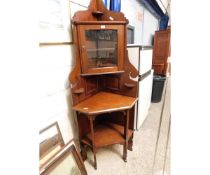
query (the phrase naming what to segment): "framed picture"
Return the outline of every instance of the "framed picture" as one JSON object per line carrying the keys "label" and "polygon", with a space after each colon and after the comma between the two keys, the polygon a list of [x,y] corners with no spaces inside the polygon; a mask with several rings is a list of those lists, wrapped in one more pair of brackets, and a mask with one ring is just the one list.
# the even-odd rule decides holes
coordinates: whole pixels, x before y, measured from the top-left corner
{"label": "framed picture", "polygon": [[40,0],[39,17],[39,42],[40,44],[45,43],[71,43],[72,41],[71,21],[70,18],[70,5],[69,0]]}
{"label": "framed picture", "polygon": [[68,143],[61,151],[47,163],[47,165],[43,167],[40,171],[40,175],[87,175],[87,173],[81,157],[78,153],[73,143]]}
{"label": "framed picture", "polygon": [[39,166],[40,168],[45,165],[47,161],[57,154],[62,148],[64,146],[64,142],[62,137],[58,123],[59,122],[55,122],[51,124],[50,125],[43,129],[39,132],[39,145],[40,149],[39,154]]}
{"label": "framed picture", "polygon": [[134,44],[134,30],[135,28],[133,26],[129,25],[127,27],[127,44]]}

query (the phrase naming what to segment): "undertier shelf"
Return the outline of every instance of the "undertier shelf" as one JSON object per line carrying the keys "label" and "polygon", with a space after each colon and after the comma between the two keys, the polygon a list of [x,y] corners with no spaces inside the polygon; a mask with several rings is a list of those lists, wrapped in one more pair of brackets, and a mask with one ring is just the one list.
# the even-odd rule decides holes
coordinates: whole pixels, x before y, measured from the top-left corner
{"label": "undertier shelf", "polygon": [[[111,123],[102,123],[104,124],[99,124],[94,127],[94,139],[95,147],[98,148],[105,146],[116,144],[124,143],[125,142],[124,133],[124,126],[122,126],[117,124]],[[83,143],[92,147],[92,140],[91,133],[88,133],[86,137],[82,139],[82,141]],[[128,130],[128,141],[132,135],[133,131],[129,129]]]}
{"label": "undertier shelf", "polygon": [[90,73],[85,73],[79,75],[83,76],[90,76],[97,75],[110,74],[121,74],[125,72],[124,70],[119,70],[121,71],[106,72]]}

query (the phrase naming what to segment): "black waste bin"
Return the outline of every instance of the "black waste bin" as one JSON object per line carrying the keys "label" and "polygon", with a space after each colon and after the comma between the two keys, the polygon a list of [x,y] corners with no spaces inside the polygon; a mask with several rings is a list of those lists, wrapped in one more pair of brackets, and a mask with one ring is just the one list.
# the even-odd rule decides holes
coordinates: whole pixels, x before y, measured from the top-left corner
{"label": "black waste bin", "polygon": [[156,103],[161,101],[163,90],[166,78],[167,77],[156,75],[153,76],[153,80],[152,95],[151,102],[152,102]]}

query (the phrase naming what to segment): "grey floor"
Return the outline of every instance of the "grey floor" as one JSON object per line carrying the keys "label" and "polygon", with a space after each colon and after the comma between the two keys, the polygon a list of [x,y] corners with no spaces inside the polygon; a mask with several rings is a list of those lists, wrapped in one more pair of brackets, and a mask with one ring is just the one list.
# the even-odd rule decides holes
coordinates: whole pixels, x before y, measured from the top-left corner
{"label": "grey floor", "polygon": [[170,175],[170,122],[171,118],[170,109],[170,78],[167,78],[165,85],[161,102],[157,103],[151,103],[148,115],[146,119],[139,130],[134,132],[134,140],[133,151],[128,151],[128,160],[126,164],[122,158],[123,147],[120,145],[115,145],[99,149],[97,152],[97,160],[98,168],[96,171],[93,167],[93,155],[91,151],[88,151],[88,159],[84,162],[88,175]]}

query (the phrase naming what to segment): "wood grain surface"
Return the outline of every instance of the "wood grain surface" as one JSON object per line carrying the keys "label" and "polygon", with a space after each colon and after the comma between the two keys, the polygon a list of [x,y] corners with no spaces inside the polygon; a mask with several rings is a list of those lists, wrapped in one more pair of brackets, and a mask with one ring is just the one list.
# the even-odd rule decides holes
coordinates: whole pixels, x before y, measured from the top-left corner
{"label": "wood grain surface", "polygon": [[92,96],[78,104],[72,108],[73,110],[78,111],[82,113],[90,115],[91,114],[97,114],[116,111],[129,109],[133,107],[137,99],[137,98],[130,97],[116,94],[105,92],[100,92],[95,95]]}

